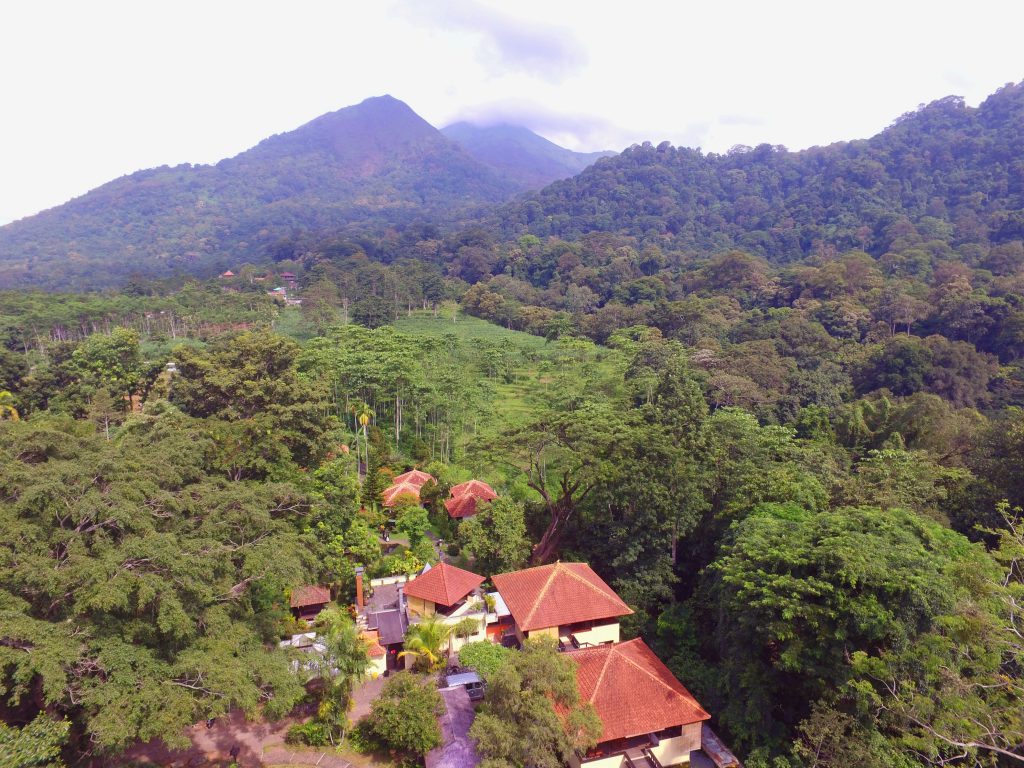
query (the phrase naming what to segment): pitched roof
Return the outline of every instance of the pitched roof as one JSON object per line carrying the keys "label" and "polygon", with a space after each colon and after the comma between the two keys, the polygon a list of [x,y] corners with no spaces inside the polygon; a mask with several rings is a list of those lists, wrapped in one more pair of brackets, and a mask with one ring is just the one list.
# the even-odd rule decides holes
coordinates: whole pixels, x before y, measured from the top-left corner
{"label": "pitched roof", "polygon": [[378,658],[386,655],[386,650],[379,644],[379,633],[375,630],[366,630],[360,633],[360,637],[363,639],[367,646],[367,651],[370,658]]}
{"label": "pitched roof", "polygon": [[601,742],[653,733],[666,728],[708,720],[710,716],[640,638],[625,642],[572,651],[567,654],[577,665],[576,676],[580,698],[593,704],[603,724]]}
{"label": "pitched roof", "polygon": [[463,518],[470,517],[476,514],[477,498],[469,494],[449,499],[444,502],[446,510],[451,518]]}
{"label": "pitched roof", "polygon": [[331,598],[329,588],[312,585],[305,585],[293,589],[290,598],[290,607],[297,608],[330,602]]}
{"label": "pitched roof", "polygon": [[435,478],[431,475],[422,471],[414,469],[394,477],[393,484],[397,485],[406,482],[416,485],[417,487],[421,487],[429,482],[436,482]]}
{"label": "pitched roof", "polygon": [[487,483],[474,479],[451,487],[451,498],[445,501],[445,506],[451,518],[465,518],[475,515],[477,511],[476,506],[478,500],[489,501],[499,497]]}
{"label": "pitched roof", "polygon": [[469,493],[479,499],[490,500],[498,497],[491,486],[481,480],[472,479],[472,480],[462,483],[456,485],[451,488],[451,497],[456,498]]}
{"label": "pitched roof", "polygon": [[402,643],[408,626],[408,621],[405,611],[396,608],[381,611],[367,615],[367,624],[369,629],[376,629],[378,633],[379,643],[383,645],[390,645]]}
{"label": "pitched roof", "polygon": [[419,491],[421,486],[407,481],[387,487],[382,493],[383,501],[384,506],[390,507],[395,505],[399,496],[404,495],[413,496],[418,504],[420,498]]}
{"label": "pitched roof", "polygon": [[521,631],[528,631],[579,622],[617,617],[634,613],[609,586],[585,563],[557,563],[493,576],[492,581],[504,600]]}
{"label": "pitched roof", "polygon": [[408,596],[415,597],[445,606],[452,606],[465,597],[484,581],[484,577],[445,563],[441,563],[404,585],[403,592]]}

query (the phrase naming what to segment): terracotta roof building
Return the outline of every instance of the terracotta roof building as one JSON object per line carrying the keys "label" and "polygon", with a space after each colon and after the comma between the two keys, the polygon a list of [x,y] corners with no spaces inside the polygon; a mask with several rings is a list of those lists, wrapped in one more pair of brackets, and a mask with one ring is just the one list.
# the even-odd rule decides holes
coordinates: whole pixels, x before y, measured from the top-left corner
{"label": "terracotta roof building", "polygon": [[585,563],[559,563],[494,576],[492,580],[512,615],[520,638],[542,635],[554,638],[564,645],[583,646],[619,641],[619,617],[634,613],[617,594]]}
{"label": "terracotta roof building", "polygon": [[581,700],[592,703],[604,727],[598,745],[582,760],[583,765],[625,752],[638,764],[648,750],[659,762],[642,764],[674,765],[690,760],[690,752],[701,749],[702,724],[711,717],[641,639],[573,651],[568,655],[576,665],[576,677]]}
{"label": "terracotta roof building", "polygon": [[392,507],[399,503],[399,497],[404,496],[409,496],[418,504],[420,501],[420,491],[421,485],[406,481],[388,487],[382,492],[383,504],[386,507]]}
{"label": "terracotta roof building", "polygon": [[445,501],[445,506],[450,517],[454,519],[466,518],[475,515],[478,501],[489,501],[499,497],[487,483],[475,479],[451,487],[451,498]]}
{"label": "terracotta roof building", "polygon": [[475,590],[484,582],[484,577],[445,563],[439,563],[403,586],[403,592],[407,598],[410,613],[415,615],[429,616],[439,613],[447,614],[457,607]]}
{"label": "terracotta roof building", "polygon": [[429,482],[436,482],[435,478],[428,473],[418,470],[412,470],[396,476],[393,480],[393,484],[398,485],[407,482],[415,485],[421,487]]}
{"label": "terracotta roof building", "polygon": [[300,619],[309,620],[316,617],[326,606],[331,601],[330,588],[313,585],[306,585],[294,588],[290,597],[290,606],[295,616]]}
{"label": "terracotta roof building", "polygon": [[368,656],[372,659],[383,658],[386,654],[386,650],[380,644],[378,631],[374,630],[365,630],[360,633],[362,640],[366,643]]}

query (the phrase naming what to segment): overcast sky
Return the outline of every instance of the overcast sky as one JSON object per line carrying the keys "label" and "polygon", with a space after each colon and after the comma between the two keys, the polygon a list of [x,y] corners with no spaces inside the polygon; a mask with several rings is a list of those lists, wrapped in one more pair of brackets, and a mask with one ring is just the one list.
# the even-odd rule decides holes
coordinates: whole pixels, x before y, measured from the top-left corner
{"label": "overcast sky", "polygon": [[808,2],[533,0],[380,0],[264,3],[254,0],[49,2],[5,0],[0,9],[0,224],[58,204],[118,176],[161,164],[211,163],[322,114],[386,92],[401,99],[438,128],[459,119],[520,123],[565,146],[581,150],[616,149],[649,139],[721,152],[736,144],[781,143],[792,149],[873,135],[916,105],[955,93],[974,105],[1005,82],[1024,80],[1024,4],[1015,0]]}

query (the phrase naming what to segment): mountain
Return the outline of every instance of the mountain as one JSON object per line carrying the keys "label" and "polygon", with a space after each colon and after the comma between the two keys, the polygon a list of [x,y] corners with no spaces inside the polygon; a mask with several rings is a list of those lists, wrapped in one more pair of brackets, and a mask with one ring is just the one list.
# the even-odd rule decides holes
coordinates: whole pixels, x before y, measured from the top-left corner
{"label": "mountain", "polygon": [[507,200],[523,186],[478,161],[397,99],[384,95],[322,116],[290,132],[270,137],[249,150],[211,166],[187,165],[150,169],[119,178],[61,206],[0,228],[0,286],[25,284],[82,289],[114,285],[132,273],[157,276],[183,271],[206,276],[244,259],[255,259],[295,231],[332,231],[355,225],[394,225],[418,219],[450,221],[479,207]]}
{"label": "mountain", "polygon": [[522,190],[538,189],[552,182],[574,176],[601,158],[616,154],[611,151],[580,153],[564,148],[520,126],[502,124],[484,127],[465,122],[459,122],[441,129],[444,135],[460,144],[473,157],[519,185]]}
{"label": "mountain", "polygon": [[878,256],[906,242],[941,242],[954,249],[971,242],[982,248],[1024,240],[1024,83],[1005,86],[974,109],[957,97],[947,97],[905,115],[875,137],[793,152],[777,146],[740,147],[722,155],[646,142],[590,167],[577,176],[556,183],[502,210],[499,225],[509,237],[529,233],[542,237],[553,235],[572,240],[596,232],[625,234],[664,248],[708,253],[738,247],[777,262],[794,262],[814,253],[859,248]]}

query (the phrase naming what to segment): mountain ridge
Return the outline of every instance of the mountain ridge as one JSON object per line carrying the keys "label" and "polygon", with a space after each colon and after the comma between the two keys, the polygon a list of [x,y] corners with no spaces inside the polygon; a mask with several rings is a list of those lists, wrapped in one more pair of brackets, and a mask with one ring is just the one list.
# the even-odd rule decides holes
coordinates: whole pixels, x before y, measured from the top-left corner
{"label": "mountain ridge", "polygon": [[240,260],[258,260],[277,240],[299,231],[332,231],[355,227],[378,229],[423,219],[452,223],[475,215],[478,208],[505,202],[528,187],[500,169],[482,163],[399,100],[386,94],[319,116],[293,130],[268,137],[251,148],[211,165],[160,166],[119,177],[59,206],[0,227],[0,286],[27,284],[57,287],[99,288],[118,283],[133,273],[157,278],[182,271],[207,277]]}

